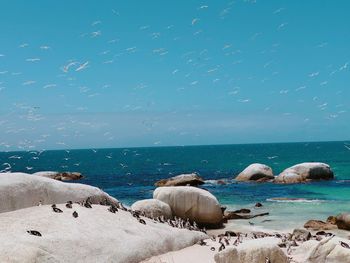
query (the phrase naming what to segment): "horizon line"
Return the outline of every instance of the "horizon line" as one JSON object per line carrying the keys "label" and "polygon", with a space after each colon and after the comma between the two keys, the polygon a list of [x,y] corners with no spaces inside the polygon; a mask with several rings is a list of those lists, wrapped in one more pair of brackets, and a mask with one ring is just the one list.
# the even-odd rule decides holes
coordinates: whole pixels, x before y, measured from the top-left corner
{"label": "horizon line", "polygon": [[195,147],[218,146],[230,146],[237,145],[235,146],[244,145],[259,145],[264,144],[262,145],[271,144],[289,144],[312,143],[324,143],[345,142],[350,141],[350,139],[348,140],[338,140],[304,141],[299,141],[279,142],[281,141],[275,142],[263,142],[257,143],[259,142],[251,143],[233,143],[211,144],[199,144],[179,145],[175,145],[147,146],[143,146],[109,147],[105,147],[97,148],[99,147],[81,148],[74,148],[56,149],[26,150],[18,150],[0,151],[0,153],[23,152],[29,152],[33,151],[37,152],[52,151],[71,151],[90,150],[94,149],[95,150],[121,149],[132,149],[155,148],[170,148],[191,147]]}

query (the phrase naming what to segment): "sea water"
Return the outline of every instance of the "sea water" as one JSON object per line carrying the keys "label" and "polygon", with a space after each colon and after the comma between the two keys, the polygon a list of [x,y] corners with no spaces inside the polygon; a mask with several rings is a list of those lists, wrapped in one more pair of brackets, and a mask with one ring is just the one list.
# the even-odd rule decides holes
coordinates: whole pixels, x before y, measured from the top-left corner
{"label": "sea water", "polygon": [[[207,183],[201,186],[214,194],[223,205],[229,210],[241,208],[253,208],[257,212],[268,211],[271,215],[250,220],[254,224],[278,228],[298,226],[310,218],[324,220],[330,215],[335,215],[341,212],[350,212],[350,151],[347,146],[349,142],[313,142],[311,143],[285,143],[263,144],[226,145],[167,147],[96,149],[38,151],[8,152],[0,152],[0,170],[31,173],[39,171],[74,171],[81,172],[85,177],[78,182],[97,186],[126,204],[130,205],[137,200],[151,198],[155,188],[154,183],[158,180],[183,173],[196,172],[205,179]],[[285,169],[297,163],[314,161],[326,163],[330,165],[335,174],[335,180],[302,184],[284,185],[269,183],[238,183],[233,180],[236,175],[251,163],[261,163],[271,166],[276,175]],[[276,198],[301,198],[301,200],[295,200],[277,201]],[[254,208],[256,201],[264,204],[263,208],[259,210]],[[223,179],[227,183],[221,186],[215,182],[219,179]]]}

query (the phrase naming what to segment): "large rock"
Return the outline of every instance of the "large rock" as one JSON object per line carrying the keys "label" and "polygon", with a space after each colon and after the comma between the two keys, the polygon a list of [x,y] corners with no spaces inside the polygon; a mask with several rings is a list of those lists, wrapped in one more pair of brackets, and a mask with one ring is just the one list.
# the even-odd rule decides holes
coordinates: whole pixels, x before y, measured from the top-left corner
{"label": "large rock", "polygon": [[195,173],[190,173],[192,174],[183,174],[173,177],[167,179],[163,179],[155,183],[155,186],[159,187],[164,186],[187,186],[187,185],[191,186],[195,186],[199,185],[204,184],[204,180],[199,176]]}
{"label": "large rock", "polygon": [[147,199],[145,200],[141,200],[134,203],[131,207],[131,209],[135,211],[139,211],[143,212],[146,216],[151,218],[155,218],[163,216],[167,219],[168,219],[172,218],[172,212],[170,207],[168,204],[156,199]]}
{"label": "large rock", "polygon": [[260,238],[262,239],[257,239],[246,241],[241,244],[236,248],[230,248],[226,249],[221,252],[217,253],[214,257],[216,263],[262,263],[266,262],[267,257],[271,263],[287,263],[288,259],[282,250],[278,245],[279,240],[275,238]]}
{"label": "large rock", "polygon": [[[177,250],[194,244],[201,239],[208,238],[204,233],[171,227],[166,224],[156,223],[149,219],[143,218],[146,224],[142,224],[128,212],[120,210],[115,213],[109,212],[107,206],[94,205],[89,209],[74,203],[71,210],[62,205],[56,206],[64,211],[60,213],[54,213],[49,205],[28,208],[0,214],[0,262],[22,263],[31,262],[83,262],[87,263],[98,262],[130,263],[139,262],[149,257],[165,253],[172,250]],[[35,236],[26,232],[32,230],[38,231],[43,236]],[[78,213],[77,219],[72,216],[73,210]]]}
{"label": "large rock", "polygon": [[339,214],[336,218],[336,225],[337,225],[339,229],[350,230],[350,214],[346,213],[342,213],[344,214]]}
{"label": "large rock", "polygon": [[328,230],[337,229],[337,227],[336,225],[329,222],[325,222],[318,220],[309,220],[304,224],[304,228],[314,230]]}
{"label": "large rock", "polygon": [[241,172],[235,179],[235,180],[240,181],[264,181],[273,180],[274,178],[273,172],[271,168],[270,167],[263,164],[255,163],[250,165]]}
{"label": "large rock", "polygon": [[346,263],[350,262],[350,249],[342,246],[350,245],[350,241],[333,236],[325,239],[319,242],[312,240],[305,242],[299,247],[295,250],[295,255],[297,255],[299,260],[298,262],[315,263]]}
{"label": "large rock", "polygon": [[274,182],[279,183],[300,183],[317,180],[330,180],[334,178],[334,174],[329,165],[324,163],[314,162],[309,163],[301,163],[286,169],[279,175],[275,178]]}
{"label": "large rock", "polygon": [[40,171],[42,172],[37,172],[33,174],[33,175],[45,177],[53,179],[62,181],[77,180],[81,179],[84,177],[80,174],[82,173],[74,172],[64,172],[46,171]]}
{"label": "large rock", "polygon": [[197,222],[197,223],[209,226],[213,225],[213,226],[221,224],[223,217],[222,211],[219,203],[215,196],[207,191],[195,187],[187,186],[179,186],[177,187],[160,187],[155,190],[153,194],[153,198],[160,200],[166,203],[171,207],[173,215],[184,219],[188,218],[193,221]]}
{"label": "large rock", "polygon": [[100,202],[117,203],[118,201],[98,188],[83,184],[69,183],[62,182],[39,176],[35,176],[23,173],[0,173],[0,213],[43,204],[64,203],[68,201],[81,201],[90,197],[90,202],[99,204]]}

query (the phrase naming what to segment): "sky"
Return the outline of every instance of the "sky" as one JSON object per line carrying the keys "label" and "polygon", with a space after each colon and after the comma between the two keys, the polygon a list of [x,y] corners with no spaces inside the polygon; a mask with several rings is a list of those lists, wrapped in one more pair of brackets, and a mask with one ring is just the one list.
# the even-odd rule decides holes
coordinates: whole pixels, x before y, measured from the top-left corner
{"label": "sky", "polygon": [[38,1],[1,0],[0,16],[0,151],[17,150],[186,145],[312,141],[348,140],[350,132],[349,100],[350,96],[350,15],[350,2],[346,0],[319,0],[297,1],[292,0],[178,1],[155,0],[149,1],[88,1],[84,0]]}

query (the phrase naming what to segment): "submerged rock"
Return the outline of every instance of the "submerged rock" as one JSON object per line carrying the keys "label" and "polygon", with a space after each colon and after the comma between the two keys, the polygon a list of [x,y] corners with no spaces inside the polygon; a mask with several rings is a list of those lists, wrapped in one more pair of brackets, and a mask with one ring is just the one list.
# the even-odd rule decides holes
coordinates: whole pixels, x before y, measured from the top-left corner
{"label": "submerged rock", "polygon": [[170,207],[168,204],[156,199],[147,199],[145,200],[141,200],[134,203],[131,207],[131,209],[135,211],[139,211],[145,213],[146,216],[151,218],[155,218],[163,216],[167,219],[173,218],[172,217],[172,212]]}
{"label": "submerged rock", "polygon": [[98,188],[91,186],[82,184],[62,182],[39,176],[34,176],[23,173],[0,173],[0,213],[24,208],[34,206],[41,204],[54,204],[64,203],[68,201],[81,201],[89,198],[91,203],[99,204],[101,202],[105,202],[108,204],[118,204],[117,200]]}
{"label": "submerged rock", "polygon": [[83,178],[82,174],[77,172],[64,172],[46,171],[40,171],[42,172],[37,172],[33,174],[33,175],[45,177],[57,180],[64,181],[74,180],[78,180]]}
{"label": "submerged rock", "polygon": [[166,186],[187,186],[187,185],[191,186],[195,186],[204,184],[204,180],[199,176],[195,173],[190,173],[192,174],[183,174],[173,177],[167,179],[163,179],[155,183],[155,186],[159,187]]}
{"label": "submerged rock", "polygon": [[277,263],[287,263],[288,259],[280,247],[277,246],[279,239],[267,237],[269,238],[263,238],[246,241],[241,244],[236,248],[228,248],[214,255],[214,259],[216,263],[262,263],[266,262]]}
{"label": "submerged rock", "polygon": [[166,224],[156,223],[146,218],[139,220],[130,213],[121,209],[114,213],[109,212],[106,206],[94,205],[89,209],[73,203],[73,209],[79,216],[75,218],[72,215],[72,209],[67,208],[63,205],[56,205],[64,211],[58,214],[53,212],[51,206],[47,205],[28,208],[0,214],[0,262],[19,262],[23,263],[36,262],[65,262],[69,263],[84,262],[88,263],[99,262],[131,263],[138,262],[150,257],[165,253],[169,251],[181,249],[193,245],[202,239],[209,238],[204,233],[171,227]]}
{"label": "submerged rock", "polygon": [[216,226],[221,225],[223,217],[221,207],[216,197],[207,191],[195,187],[187,186],[180,186],[176,187],[160,187],[155,190],[153,194],[153,198],[160,200],[168,204],[171,208],[173,215],[185,219],[189,219],[198,223],[202,225],[211,226]]}
{"label": "submerged rock", "polygon": [[284,183],[288,184],[293,183],[301,183],[310,181],[321,180],[330,180],[334,178],[333,172],[328,164],[316,162],[310,163],[301,163],[286,169],[279,175],[275,178],[274,183]]}
{"label": "submerged rock", "polygon": [[273,180],[274,178],[273,172],[271,168],[268,166],[263,164],[255,163],[250,165],[241,172],[235,179],[235,180],[240,181],[266,181]]}
{"label": "submerged rock", "polygon": [[269,214],[268,212],[264,213],[261,213],[252,215],[241,213],[237,213],[229,211],[225,213],[223,218],[226,220],[239,219],[251,219],[257,217],[270,215]]}

